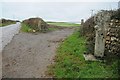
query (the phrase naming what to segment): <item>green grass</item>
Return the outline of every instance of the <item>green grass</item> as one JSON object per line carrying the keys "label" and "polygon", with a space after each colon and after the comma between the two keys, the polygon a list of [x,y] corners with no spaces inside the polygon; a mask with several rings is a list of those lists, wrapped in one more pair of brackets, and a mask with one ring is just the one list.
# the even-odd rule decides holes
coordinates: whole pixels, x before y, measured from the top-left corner
{"label": "green grass", "polygon": [[13,24],[16,24],[16,22],[8,22],[6,23],[0,23],[0,27],[2,27]]}
{"label": "green grass", "polygon": [[79,24],[72,23],[64,22],[46,22],[49,24],[58,26],[67,27],[79,27],[81,25]]}
{"label": "green grass", "polygon": [[2,23],[0,23],[0,27],[2,27]]}
{"label": "green grass", "polygon": [[24,32],[32,32],[32,29],[27,25],[23,23],[21,25],[21,31]]}
{"label": "green grass", "polygon": [[83,37],[79,37],[79,32],[75,32],[75,33],[68,37],[64,42],[60,44],[59,48],[57,50],[57,54],[55,58],[55,64],[54,64],[50,66],[49,65],[48,71],[48,75],[51,75],[58,78],[117,78],[118,76],[117,71],[117,67],[118,69],[117,64],[118,64],[117,61],[113,61],[113,63],[108,65],[109,64],[103,63],[105,62],[93,61],[85,61],[83,55],[84,51],[88,50],[86,48],[86,39]]}
{"label": "green grass", "polygon": [[57,28],[51,28],[53,27],[47,29],[50,31],[54,31],[59,29]]}

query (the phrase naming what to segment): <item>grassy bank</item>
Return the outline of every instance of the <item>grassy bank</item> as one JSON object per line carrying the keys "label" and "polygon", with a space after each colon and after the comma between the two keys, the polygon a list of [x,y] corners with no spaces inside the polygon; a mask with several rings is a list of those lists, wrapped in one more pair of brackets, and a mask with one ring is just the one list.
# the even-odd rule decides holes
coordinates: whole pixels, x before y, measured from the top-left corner
{"label": "grassy bank", "polygon": [[[33,32],[33,29],[27,25],[23,23],[22,23],[21,27],[22,25],[21,30],[23,32]],[[53,31],[58,30],[58,28],[54,28],[50,27],[48,29],[49,31]]]}
{"label": "grassy bank", "polygon": [[57,78],[116,78],[118,77],[117,68],[118,70],[118,65],[117,61],[113,61],[112,64],[106,64],[105,62],[93,61],[85,61],[83,55],[84,51],[88,50],[86,48],[86,39],[83,37],[79,37],[79,32],[75,32],[75,33],[68,37],[64,42],[60,44],[59,48],[57,50],[57,54],[55,58],[55,62],[54,64],[49,66],[48,71],[48,73],[46,74],[53,76]]}
{"label": "grassy bank", "polygon": [[64,22],[46,22],[49,24],[58,26],[67,27],[79,27],[81,25],[79,24],[72,23]]}

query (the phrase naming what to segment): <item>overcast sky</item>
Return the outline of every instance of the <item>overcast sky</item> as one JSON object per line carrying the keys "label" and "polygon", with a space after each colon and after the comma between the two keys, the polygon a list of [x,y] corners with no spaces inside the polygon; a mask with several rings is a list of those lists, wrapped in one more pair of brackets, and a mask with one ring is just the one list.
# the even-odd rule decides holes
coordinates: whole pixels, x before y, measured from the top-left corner
{"label": "overcast sky", "polygon": [[118,2],[120,0],[0,0],[3,2]]}
{"label": "overcast sky", "polygon": [[90,17],[92,13],[91,9],[92,11],[93,9],[93,13],[99,12],[98,11],[103,9],[106,10],[113,9],[117,9],[118,7],[118,0],[98,0],[97,2],[94,0],[89,0],[89,2],[86,1],[88,0],[68,0],[70,1],[66,0],[63,3],[63,0],[38,0],[40,1],[36,0],[20,0],[14,1],[16,0],[12,0],[6,1],[8,0],[2,0],[2,3],[1,1],[0,5],[2,8],[0,10],[1,14],[0,15],[1,18],[14,19],[23,20],[27,18],[34,17],[40,17],[47,21],[66,21],[77,22],[81,20],[79,19],[86,19]]}

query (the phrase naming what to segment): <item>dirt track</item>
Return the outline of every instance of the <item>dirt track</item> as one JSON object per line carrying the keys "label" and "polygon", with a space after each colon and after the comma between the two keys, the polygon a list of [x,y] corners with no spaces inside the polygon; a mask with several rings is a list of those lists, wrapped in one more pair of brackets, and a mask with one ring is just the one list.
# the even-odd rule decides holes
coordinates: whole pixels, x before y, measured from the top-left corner
{"label": "dirt track", "polygon": [[38,78],[45,77],[45,71],[47,70],[47,66],[53,63],[53,58],[55,55],[56,48],[60,42],[60,41],[64,39],[68,36],[73,33],[74,29],[70,29],[68,28],[66,29],[60,30],[47,33],[32,34],[28,33],[20,33],[13,38],[12,42],[7,45],[4,49],[2,55],[3,60],[2,61],[2,74],[3,78]]}

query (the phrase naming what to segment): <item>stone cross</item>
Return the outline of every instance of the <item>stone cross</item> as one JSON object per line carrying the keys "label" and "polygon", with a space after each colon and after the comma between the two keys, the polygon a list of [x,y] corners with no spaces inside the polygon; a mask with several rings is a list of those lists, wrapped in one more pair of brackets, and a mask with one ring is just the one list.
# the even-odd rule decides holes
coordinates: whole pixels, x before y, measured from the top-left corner
{"label": "stone cross", "polygon": [[99,12],[99,13],[95,15],[94,20],[96,24],[95,28],[94,26],[96,34],[95,39],[95,46],[94,55],[97,57],[103,57],[104,56],[105,46],[106,30],[107,32],[108,27],[107,23],[109,22],[110,18],[109,12],[105,11],[101,11],[103,12]]}

